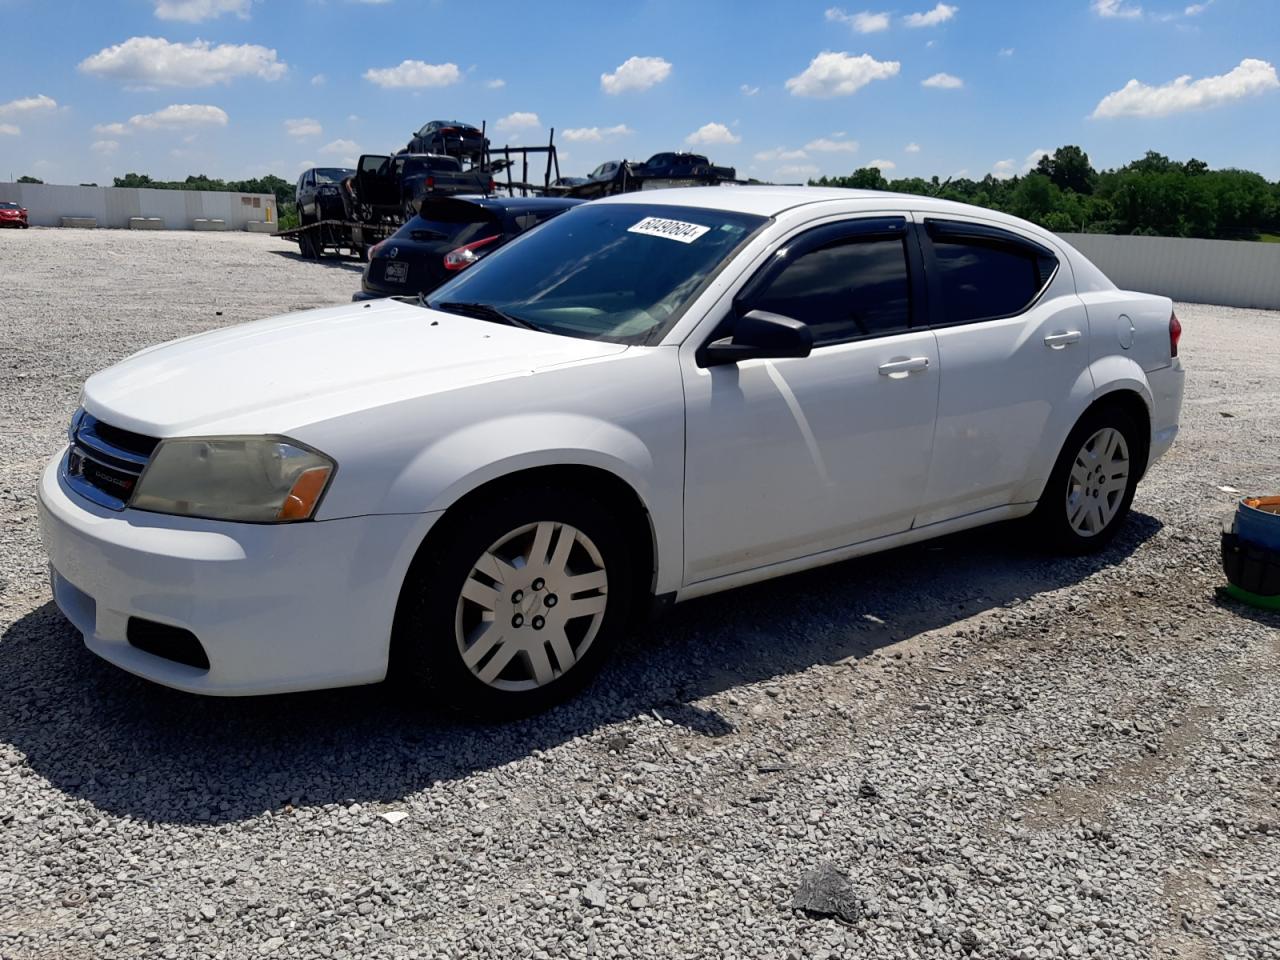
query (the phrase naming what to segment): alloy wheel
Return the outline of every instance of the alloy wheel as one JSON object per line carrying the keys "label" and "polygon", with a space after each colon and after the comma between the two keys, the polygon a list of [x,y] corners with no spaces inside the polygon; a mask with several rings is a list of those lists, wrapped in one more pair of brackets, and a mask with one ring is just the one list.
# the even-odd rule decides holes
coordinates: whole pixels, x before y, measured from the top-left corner
{"label": "alloy wheel", "polygon": [[1103,531],[1116,515],[1122,504],[1129,481],[1130,461],[1128,446],[1123,434],[1115,428],[1107,427],[1097,431],[1087,439],[1073,462],[1068,480],[1065,506],[1070,527],[1081,537],[1092,537]]}
{"label": "alloy wheel", "polygon": [[608,602],[608,577],[601,552],[585,533],[566,523],[543,521],[520,526],[495,542],[478,559],[465,580],[455,611],[455,639],[464,664],[478,680],[496,689],[515,692],[543,687],[567,673],[584,655],[600,629]]}

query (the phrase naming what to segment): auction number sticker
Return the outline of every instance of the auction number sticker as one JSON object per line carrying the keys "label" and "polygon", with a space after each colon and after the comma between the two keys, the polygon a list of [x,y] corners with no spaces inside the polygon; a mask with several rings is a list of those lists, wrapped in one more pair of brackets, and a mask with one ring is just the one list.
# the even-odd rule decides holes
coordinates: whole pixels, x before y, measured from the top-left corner
{"label": "auction number sticker", "polygon": [[629,232],[668,239],[688,244],[710,231],[710,227],[681,221],[656,217],[648,217],[627,229]]}

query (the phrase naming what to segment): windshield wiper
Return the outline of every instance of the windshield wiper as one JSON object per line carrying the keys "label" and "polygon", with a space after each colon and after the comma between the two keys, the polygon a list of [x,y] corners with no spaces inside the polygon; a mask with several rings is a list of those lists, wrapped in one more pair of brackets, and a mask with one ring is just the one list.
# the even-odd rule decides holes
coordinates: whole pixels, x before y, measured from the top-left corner
{"label": "windshield wiper", "polygon": [[542,332],[546,332],[543,328],[521,318],[508,313],[493,305],[482,303],[449,301],[430,304],[436,309],[474,318]]}

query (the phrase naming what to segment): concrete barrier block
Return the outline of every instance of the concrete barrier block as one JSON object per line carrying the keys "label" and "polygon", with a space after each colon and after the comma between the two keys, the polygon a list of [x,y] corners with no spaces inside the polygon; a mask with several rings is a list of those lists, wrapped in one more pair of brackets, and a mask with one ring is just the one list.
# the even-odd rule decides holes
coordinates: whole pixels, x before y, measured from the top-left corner
{"label": "concrete barrier block", "polygon": [[97,228],[97,223],[96,218],[88,217],[71,217],[65,216],[60,218],[60,226],[66,228]]}
{"label": "concrete barrier block", "polygon": [[193,229],[197,231],[220,231],[226,229],[226,223],[224,219],[201,218],[197,218],[193,220]]}
{"label": "concrete barrier block", "polygon": [[274,222],[260,221],[248,221],[245,225],[245,230],[248,232],[272,234],[276,233],[276,225]]}
{"label": "concrete barrier block", "polygon": [[163,230],[165,227],[163,218],[155,217],[131,217],[129,220],[130,229]]}

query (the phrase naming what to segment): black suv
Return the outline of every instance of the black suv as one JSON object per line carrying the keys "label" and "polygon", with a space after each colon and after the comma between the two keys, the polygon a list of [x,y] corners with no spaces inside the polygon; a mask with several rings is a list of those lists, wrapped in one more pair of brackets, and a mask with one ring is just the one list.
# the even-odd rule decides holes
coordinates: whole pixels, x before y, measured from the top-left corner
{"label": "black suv", "polygon": [[306,224],[328,219],[343,220],[346,216],[341,189],[341,182],[356,172],[347,168],[312,168],[301,174],[297,182],[295,194],[295,202],[301,224]]}
{"label": "black suv", "polygon": [[582,202],[574,199],[545,197],[428,197],[422,201],[420,213],[401,227],[394,235],[371,248],[362,280],[362,290],[352,296],[357,301],[393,296],[410,296],[431,291],[462,270],[520,234]]}
{"label": "black suv", "polygon": [[478,163],[482,160],[489,143],[480,130],[474,126],[456,121],[432,120],[412,135],[405,152],[410,153],[431,153],[452,156]]}
{"label": "black suv", "polygon": [[706,156],[691,153],[673,152],[666,152],[653,155],[644,163],[635,167],[634,174],[639,177],[659,179],[685,179],[702,178],[736,179],[736,169],[729,167],[719,167],[712,165]]}

